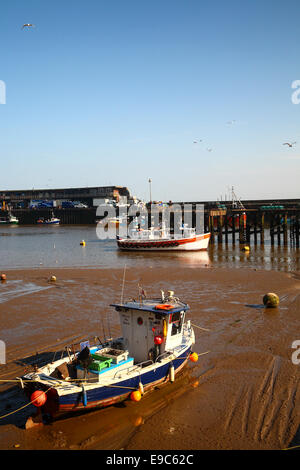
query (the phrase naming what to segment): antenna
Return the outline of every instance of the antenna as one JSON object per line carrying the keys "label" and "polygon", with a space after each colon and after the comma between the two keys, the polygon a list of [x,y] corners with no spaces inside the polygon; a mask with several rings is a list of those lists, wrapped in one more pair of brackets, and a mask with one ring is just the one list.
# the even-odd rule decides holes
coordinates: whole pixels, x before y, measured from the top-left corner
{"label": "antenna", "polygon": [[121,304],[123,304],[123,297],[124,291],[125,279],[126,265],[126,263],[124,267],[123,280],[122,287],[121,300]]}
{"label": "antenna", "polygon": [[110,327],[110,322],[108,317],[108,313],[106,311],[106,320],[108,329],[109,339],[112,340],[112,337]]}
{"label": "antenna", "polygon": [[103,335],[105,343],[107,342],[106,337],[104,326],[103,319],[102,317],[102,323]]}

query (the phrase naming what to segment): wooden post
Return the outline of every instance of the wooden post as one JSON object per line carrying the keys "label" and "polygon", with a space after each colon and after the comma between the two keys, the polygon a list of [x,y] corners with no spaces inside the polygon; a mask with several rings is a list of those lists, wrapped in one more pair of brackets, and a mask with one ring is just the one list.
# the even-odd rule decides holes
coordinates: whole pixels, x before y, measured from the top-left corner
{"label": "wooden post", "polygon": [[236,214],[232,213],[232,244],[235,245],[235,215]]}
{"label": "wooden post", "polygon": [[209,218],[210,220],[210,231],[211,235],[210,239],[212,244],[214,243],[214,218],[211,214]]}
{"label": "wooden post", "polygon": [[254,220],[254,243],[256,247],[257,244],[257,213],[255,213]]}
{"label": "wooden post", "polygon": [[264,219],[264,211],[261,216],[260,229],[260,241],[261,245],[264,245],[264,232],[265,228]]}
{"label": "wooden post", "polygon": [[246,240],[249,245],[250,245],[251,235],[251,222],[249,218],[250,217],[247,217],[246,222]]}
{"label": "wooden post", "polygon": [[225,242],[227,246],[228,243],[228,218],[226,213],[225,218],[225,223],[224,221],[225,229]]}
{"label": "wooden post", "polygon": [[281,214],[278,214],[276,218],[277,228],[277,236],[278,246],[280,246],[281,242]]}
{"label": "wooden post", "polygon": [[218,230],[218,243],[222,244],[222,236],[223,222],[223,218],[222,216],[218,216],[217,218]]}
{"label": "wooden post", "polygon": [[271,244],[273,247],[274,243],[274,215],[272,214],[270,214],[270,232]]}
{"label": "wooden post", "polygon": [[284,243],[285,247],[288,243],[288,224],[287,219],[288,221],[288,217],[287,213],[285,213],[284,218],[283,233]]}

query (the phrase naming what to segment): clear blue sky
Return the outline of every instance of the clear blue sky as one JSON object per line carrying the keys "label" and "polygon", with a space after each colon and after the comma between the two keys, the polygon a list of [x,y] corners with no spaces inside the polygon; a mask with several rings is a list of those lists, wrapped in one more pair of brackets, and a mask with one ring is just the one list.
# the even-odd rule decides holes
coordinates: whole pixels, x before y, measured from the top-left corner
{"label": "clear blue sky", "polygon": [[[0,152],[1,158],[0,189],[27,189],[31,188],[118,185],[128,186],[132,193],[142,198],[149,199],[148,177],[152,177],[152,197],[157,200],[216,200],[232,186],[240,198],[300,197],[300,106],[292,103],[292,82],[300,78],[299,46],[300,42],[300,2],[296,0],[217,0],[213,2],[198,0],[84,0],[51,0],[2,0],[0,15],[0,79],[6,83],[6,104],[0,104]],[[35,28],[21,30],[22,23],[33,23]],[[292,149],[282,144],[288,141],[297,143]]]}

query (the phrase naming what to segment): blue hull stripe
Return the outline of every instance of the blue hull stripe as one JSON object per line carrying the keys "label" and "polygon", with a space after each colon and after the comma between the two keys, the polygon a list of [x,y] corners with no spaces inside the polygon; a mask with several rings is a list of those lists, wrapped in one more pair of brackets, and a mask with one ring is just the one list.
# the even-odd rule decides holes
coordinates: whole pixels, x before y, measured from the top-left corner
{"label": "blue hull stripe", "polygon": [[[114,384],[117,388],[100,386],[101,387],[90,390],[86,390],[87,399],[87,403],[92,402],[98,402],[104,400],[110,399],[130,393],[130,391],[127,387],[138,389],[140,380],[140,376],[137,376],[130,379],[118,382]],[[141,374],[141,380],[144,387],[154,382],[164,379],[169,374],[170,363],[166,364],[148,372]],[[59,397],[59,405],[69,405],[80,406],[82,403],[82,392],[78,392],[65,395]],[[173,360],[173,363],[175,371],[179,368],[186,359],[190,352],[190,347],[184,353]],[[123,386],[125,388],[119,388]]]}

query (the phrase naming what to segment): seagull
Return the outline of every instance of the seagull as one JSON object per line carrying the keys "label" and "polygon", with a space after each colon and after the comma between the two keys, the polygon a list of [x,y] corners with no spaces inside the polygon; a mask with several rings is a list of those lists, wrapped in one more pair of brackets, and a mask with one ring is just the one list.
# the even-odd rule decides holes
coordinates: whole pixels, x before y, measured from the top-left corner
{"label": "seagull", "polygon": [[233,121],[229,121],[226,123],[230,125],[236,122],[235,120],[231,120]]}
{"label": "seagull", "polygon": [[207,151],[210,152],[212,151],[212,148],[207,148]]}
{"label": "seagull", "polygon": [[295,146],[296,142],[291,142],[293,143],[285,142],[287,143],[283,143],[283,145],[288,145],[289,147],[293,147],[294,144]]}
{"label": "seagull", "polygon": [[[194,144],[198,143],[198,142],[196,139],[195,141],[193,141]],[[202,141],[202,140],[199,140],[199,142],[203,142]]]}
{"label": "seagull", "polygon": [[28,27],[33,27],[36,25],[32,24],[28,24],[30,23],[26,24],[22,24],[24,25],[20,28],[23,29],[26,27],[30,28]]}

